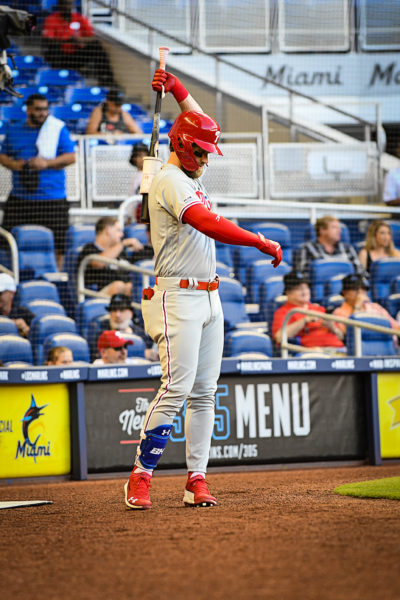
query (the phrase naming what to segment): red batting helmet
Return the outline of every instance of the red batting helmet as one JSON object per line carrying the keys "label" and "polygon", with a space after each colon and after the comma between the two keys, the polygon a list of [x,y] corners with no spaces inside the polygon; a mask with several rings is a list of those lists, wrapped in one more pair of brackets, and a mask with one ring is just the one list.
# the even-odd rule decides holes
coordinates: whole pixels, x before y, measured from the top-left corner
{"label": "red batting helmet", "polygon": [[220,127],[216,121],[206,114],[194,111],[185,111],[178,116],[171,128],[168,134],[175,152],[184,168],[188,171],[193,171],[198,170],[199,166],[194,156],[193,151],[192,144],[195,143],[207,152],[222,155],[221,151],[217,145],[220,135]]}

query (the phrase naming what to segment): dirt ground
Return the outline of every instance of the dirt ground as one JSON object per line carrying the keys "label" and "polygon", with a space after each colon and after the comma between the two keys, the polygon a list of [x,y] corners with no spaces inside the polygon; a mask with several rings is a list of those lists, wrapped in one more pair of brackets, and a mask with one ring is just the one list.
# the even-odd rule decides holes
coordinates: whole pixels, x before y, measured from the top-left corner
{"label": "dirt ground", "polygon": [[151,492],[153,508],[147,512],[126,509],[123,500],[123,477],[70,482],[0,485],[0,500],[53,500],[53,505],[0,510],[1,543],[0,548],[0,595],[3,600],[93,600],[153,600],[157,599],[226,600],[272,599],[277,600],[398,600],[400,596],[400,501],[359,499],[334,495],[332,489],[343,483],[400,475],[400,463],[381,467],[359,467],[284,469],[231,472],[214,472],[207,477],[219,503],[218,507],[198,509],[185,507],[182,503],[185,474],[156,474]]}

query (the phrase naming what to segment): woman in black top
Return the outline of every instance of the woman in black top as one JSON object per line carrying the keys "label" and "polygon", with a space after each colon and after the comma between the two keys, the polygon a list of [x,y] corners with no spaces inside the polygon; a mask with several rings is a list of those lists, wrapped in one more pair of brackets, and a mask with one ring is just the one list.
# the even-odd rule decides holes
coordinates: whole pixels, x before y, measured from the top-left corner
{"label": "woman in black top", "polygon": [[86,134],[105,133],[119,134],[122,133],[142,133],[141,129],[129,113],[122,109],[123,99],[122,93],[116,89],[108,91],[105,102],[94,108],[90,116],[86,130]]}

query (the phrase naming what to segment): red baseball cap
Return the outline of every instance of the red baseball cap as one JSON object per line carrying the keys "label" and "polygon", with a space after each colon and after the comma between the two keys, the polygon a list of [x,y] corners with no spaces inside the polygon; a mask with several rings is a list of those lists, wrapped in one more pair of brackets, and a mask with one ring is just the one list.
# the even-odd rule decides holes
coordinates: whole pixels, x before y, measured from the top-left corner
{"label": "red baseball cap", "polygon": [[102,333],[99,337],[97,343],[98,351],[111,347],[115,349],[127,345],[131,345],[135,342],[129,339],[126,339],[121,332],[113,330],[107,330]]}

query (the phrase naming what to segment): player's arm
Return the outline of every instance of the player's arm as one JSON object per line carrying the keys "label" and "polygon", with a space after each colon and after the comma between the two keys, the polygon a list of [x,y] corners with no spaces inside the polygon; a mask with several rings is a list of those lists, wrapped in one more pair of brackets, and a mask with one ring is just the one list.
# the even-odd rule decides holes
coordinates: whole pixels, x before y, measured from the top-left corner
{"label": "player's arm", "polygon": [[162,86],[164,86],[164,93],[171,92],[178,103],[182,112],[187,111],[191,111],[204,112],[197,102],[189,93],[178,78],[174,75],[161,69],[157,69],[154,74],[152,84],[153,91],[162,91]]}
{"label": "player's arm", "polygon": [[233,245],[238,245],[251,246],[255,247],[263,253],[271,256],[275,259],[271,262],[275,268],[278,266],[282,259],[282,251],[279,243],[267,239],[260,233],[256,234],[243,229],[227,219],[206,209],[204,205],[199,203],[191,206],[183,213],[182,221],[190,225],[202,233],[218,241]]}

